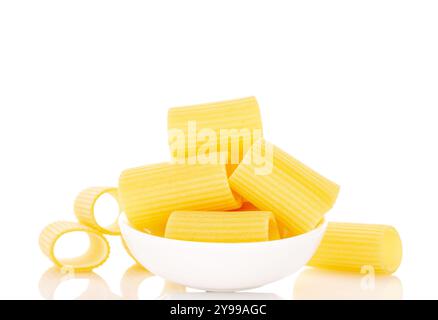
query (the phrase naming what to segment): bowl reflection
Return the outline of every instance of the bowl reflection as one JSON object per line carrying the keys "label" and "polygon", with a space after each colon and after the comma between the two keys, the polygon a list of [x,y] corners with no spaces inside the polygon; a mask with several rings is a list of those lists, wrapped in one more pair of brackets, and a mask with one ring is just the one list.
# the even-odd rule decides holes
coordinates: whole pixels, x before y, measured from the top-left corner
{"label": "bowl reflection", "polygon": [[242,292],[238,292],[234,293],[232,292],[228,293],[210,292],[191,292],[187,293],[179,293],[167,295],[164,300],[282,300],[278,295],[271,293],[264,293]]}

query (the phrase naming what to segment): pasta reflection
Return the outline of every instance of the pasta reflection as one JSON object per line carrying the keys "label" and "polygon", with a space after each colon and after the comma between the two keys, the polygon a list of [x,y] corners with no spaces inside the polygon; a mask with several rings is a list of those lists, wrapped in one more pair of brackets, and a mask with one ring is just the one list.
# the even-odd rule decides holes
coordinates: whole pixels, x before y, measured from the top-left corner
{"label": "pasta reflection", "polygon": [[121,298],[111,292],[109,287],[103,278],[93,272],[73,273],[67,273],[56,267],[52,267],[43,274],[39,282],[39,290],[42,297],[49,300],[54,300],[56,292],[61,283],[83,279],[88,280],[88,284],[86,290],[78,296],[71,299],[80,300],[112,300]]}
{"label": "pasta reflection", "polygon": [[123,276],[120,283],[120,288],[122,296],[126,299],[133,300],[138,300],[138,290],[141,283],[146,279],[154,275],[148,271],[141,266],[136,264],[126,270]]}
{"label": "pasta reflection", "polygon": [[305,300],[310,299],[348,299],[352,300],[359,299],[367,300],[371,299],[376,300],[381,300],[385,299],[396,300],[402,299],[403,294],[402,283],[397,277],[393,276],[373,275],[374,276],[355,273],[351,273],[335,271],[330,271],[315,269],[306,269],[300,273],[295,282],[294,291],[294,299],[301,299]]}
{"label": "pasta reflection", "polygon": [[[155,276],[140,265],[136,264],[127,269],[123,276],[121,280],[120,287],[122,296],[126,299],[133,300],[139,300],[139,289],[144,280]],[[162,299],[171,294],[185,292],[185,287],[168,281],[163,280],[164,284],[162,290],[156,294],[156,299]]]}
{"label": "pasta reflection", "polygon": [[160,299],[164,299],[164,300],[168,297],[177,294],[185,294],[186,290],[186,287],[182,285],[173,282],[167,281],[166,280],[164,287],[160,296]]}

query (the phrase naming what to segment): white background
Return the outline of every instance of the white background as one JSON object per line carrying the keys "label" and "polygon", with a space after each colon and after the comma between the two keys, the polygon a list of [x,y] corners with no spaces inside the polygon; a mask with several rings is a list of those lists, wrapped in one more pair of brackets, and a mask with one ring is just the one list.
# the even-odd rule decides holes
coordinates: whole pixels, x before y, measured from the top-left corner
{"label": "white background", "polygon": [[[0,254],[0,298],[42,298],[37,282],[52,263],[38,249],[38,234],[44,226],[55,220],[73,220],[72,203],[77,193],[86,186],[116,185],[121,170],[133,166],[168,160],[166,125],[167,108],[255,95],[260,103],[266,138],[341,185],[342,190],[336,206],[327,216],[330,220],[392,224],[399,230],[403,241],[404,257],[402,265],[395,275],[402,298],[437,298],[438,190],[437,108],[438,102],[438,3],[434,1],[200,1],[11,1],[0,1],[0,205],[1,211]],[[123,273],[132,263],[122,250],[118,239],[114,237],[112,255],[106,265],[96,270],[116,295],[120,295],[119,283]],[[257,290],[289,298],[293,296],[295,276]],[[55,296],[59,298],[75,298],[87,284],[78,280],[62,284]],[[155,298],[164,283],[156,277],[142,283],[140,293],[141,298]],[[343,289],[347,296],[355,297],[356,284]]]}

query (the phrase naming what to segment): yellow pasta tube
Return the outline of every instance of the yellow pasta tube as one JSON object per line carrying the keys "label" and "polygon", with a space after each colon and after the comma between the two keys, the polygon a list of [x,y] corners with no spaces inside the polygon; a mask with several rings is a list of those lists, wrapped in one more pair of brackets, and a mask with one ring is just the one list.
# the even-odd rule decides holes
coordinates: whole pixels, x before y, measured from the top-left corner
{"label": "yellow pasta tube", "polygon": [[[109,256],[110,250],[108,242],[102,235],[92,228],[73,222],[58,221],[49,225],[41,232],[39,239],[39,244],[42,251],[55,265],[61,268],[78,272],[82,272],[89,271],[103,264]],[[60,259],[55,255],[54,248],[58,239],[62,236],[73,232],[85,232],[89,237],[90,243],[88,251],[82,255],[74,258]]]}
{"label": "yellow pasta tube", "polygon": [[181,163],[189,158],[198,163],[218,163],[222,153],[221,163],[227,164],[227,170],[229,174],[233,171],[253,142],[262,137],[262,123],[257,100],[253,97],[182,107],[171,108],[168,112],[168,125],[169,141],[172,157]]}
{"label": "yellow pasta tube", "polygon": [[[247,201],[244,201],[239,209],[235,210],[232,210],[232,212],[237,211],[260,211],[260,209],[259,209],[251,203]],[[293,236],[293,234],[287,229],[284,226],[280,225],[278,226],[280,237],[281,238],[288,238]]]}
{"label": "yellow pasta tube", "polygon": [[107,187],[91,187],[82,191],[77,197],[74,204],[74,211],[77,218],[80,223],[95,229],[102,233],[106,234],[115,235],[119,235],[120,231],[117,220],[109,226],[103,226],[99,225],[95,218],[94,211],[94,207],[97,200],[104,194],[108,194],[114,197],[117,202],[118,200],[117,188]]}
{"label": "yellow pasta tube", "polygon": [[401,240],[398,233],[394,227],[385,225],[370,224],[342,223],[330,222],[320,245],[313,258],[309,261],[308,265],[315,267],[329,269],[360,272],[363,267],[371,267],[375,273],[391,274],[396,271],[401,262],[402,256],[402,249]]}
{"label": "yellow pasta tube", "polygon": [[261,210],[273,212],[280,226],[289,230],[291,234],[295,235],[307,232],[315,228],[322,219],[324,214],[333,206],[339,191],[339,186],[306,166],[279,148],[270,143],[263,140],[258,140],[247,153],[241,163],[230,177],[230,184],[232,189]]}
{"label": "yellow pasta tube", "polygon": [[275,240],[279,239],[278,228],[274,217],[272,213],[259,211],[233,212],[175,211],[170,216],[166,228],[165,237],[167,238],[190,241],[209,242],[223,242],[227,243],[240,242],[251,242]]}
{"label": "yellow pasta tube", "polygon": [[241,204],[240,199],[234,195],[229,186],[224,165],[196,165],[163,163],[125,170],[121,175],[119,182],[119,196],[124,210],[130,223],[137,228],[159,236],[163,235],[168,216],[175,210],[230,210],[239,208]]}

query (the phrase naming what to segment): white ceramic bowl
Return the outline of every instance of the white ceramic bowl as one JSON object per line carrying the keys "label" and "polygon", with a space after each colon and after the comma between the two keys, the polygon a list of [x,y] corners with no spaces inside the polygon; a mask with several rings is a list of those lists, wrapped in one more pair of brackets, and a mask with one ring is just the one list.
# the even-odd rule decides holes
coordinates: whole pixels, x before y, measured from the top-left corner
{"label": "white ceramic bowl", "polygon": [[147,269],[151,272],[166,279],[189,287],[211,291],[238,291],[258,287],[280,279],[297,271],[309,261],[319,244],[326,228],[327,223],[322,224],[314,230],[298,236],[274,241],[243,243],[217,243],[197,242],[168,239],[151,235],[137,230],[130,225],[124,213],[120,218],[119,223],[123,237],[129,249],[136,259]]}

